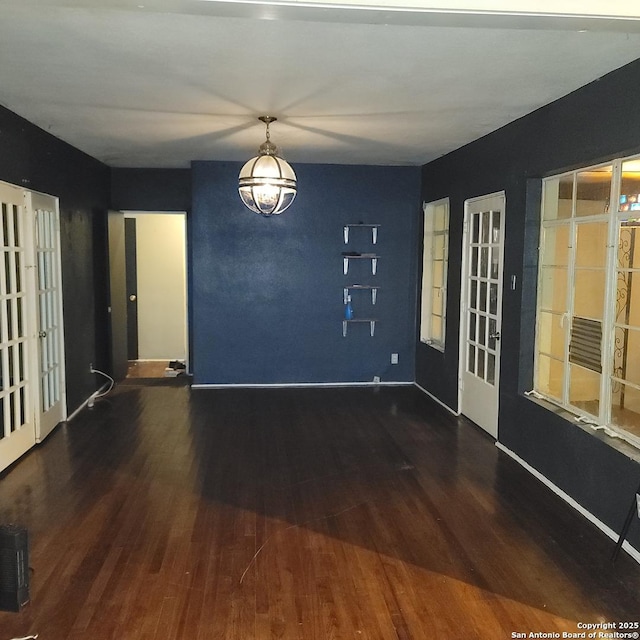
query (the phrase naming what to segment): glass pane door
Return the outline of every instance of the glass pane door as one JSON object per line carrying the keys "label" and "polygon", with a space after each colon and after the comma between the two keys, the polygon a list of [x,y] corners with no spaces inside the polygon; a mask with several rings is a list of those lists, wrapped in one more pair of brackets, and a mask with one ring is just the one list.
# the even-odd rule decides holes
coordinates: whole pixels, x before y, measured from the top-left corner
{"label": "glass pane door", "polygon": [[35,432],[32,417],[29,379],[28,352],[26,323],[27,317],[26,276],[24,213],[25,209],[22,191],[9,185],[0,185],[0,415],[2,419],[0,426],[0,470],[5,468],[29,449],[35,442]]}

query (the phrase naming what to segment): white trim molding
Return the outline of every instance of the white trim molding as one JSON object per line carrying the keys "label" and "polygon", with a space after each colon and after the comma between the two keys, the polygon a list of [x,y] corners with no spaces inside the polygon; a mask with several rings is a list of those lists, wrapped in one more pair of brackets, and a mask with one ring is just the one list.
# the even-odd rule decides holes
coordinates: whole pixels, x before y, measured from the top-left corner
{"label": "white trim molding", "polygon": [[[498,448],[517,462],[524,468],[561,498],[615,542],[618,542],[619,535],[547,478],[512,451],[499,442],[495,442]],[[640,552],[627,541],[625,540],[621,548],[638,563],[640,564]]]}
{"label": "white trim molding", "polygon": [[413,385],[426,395],[445,409],[453,415],[457,417],[461,415],[460,412],[453,409],[440,400],[430,392],[424,388],[416,382],[414,382]]}
{"label": "white trim molding", "polygon": [[326,388],[349,387],[378,387],[385,386],[389,387],[408,386],[412,386],[414,383],[410,381],[401,381],[387,382],[381,381],[379,382],[339,382],[317,383],[233,383],[226,384],[204,383],[191,385],[191,389],[215,389],[238,388]]}

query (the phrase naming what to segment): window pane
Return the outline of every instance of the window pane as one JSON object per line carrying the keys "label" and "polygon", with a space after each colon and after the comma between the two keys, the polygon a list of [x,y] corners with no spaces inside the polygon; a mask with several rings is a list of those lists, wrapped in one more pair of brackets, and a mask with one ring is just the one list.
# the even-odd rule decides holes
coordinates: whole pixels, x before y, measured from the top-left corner
{"label": "window pane", "polygon": [[542,261],[544,265],[555,266],[565,266],[568,264],[569,250],[569,224],[565,224],[558,226],[543,228],[544,250],[542,256]]}
{"label": "window pane", "polygon": [[575,274],[574,295],[574,315],[586,318],[601,320],[603,317],[604,307],[605,271],[587,270],[576,270]]}
{"label": "window pane", "polygon": [[488,277],[489,252],[489,247],[481,247],[481,253],[480,257],[481,261],[480,270],[480,276],[484,278]]}
{"label": "window pane", "polygon": [[576,224],[576,266],[581,267],[605,267],[606,263],[607,237],[607,223]]}
{"label": "window pane", "polygon": [[490,243],[490,223],[491,211],[486,211],[481,213],[482,218],[481,231],[481,243]]}
{"label": "window pane", "polygon": [[477,296],[478,284],[476,280],[472,280],[470,284],[469,292],[469,307],[472,309],[477,309],[478,307],[477,300]]}
{"label": "window pane", "polygon": [[495,384],[495,355],[491,354],[487,354],[487,373],[486,378],[487,382],[491,384]]}
{"label": "window pane", "polygon": [[444,287],[444,262],[438,260],[433,262],[433,276],[432,283],[434,287]]}
{"label": "window pane", "polygon": [[421,296],[421,311],[420,340],[443,348],[445,325],[448,236],[448,226],[449,210],[448,199],[424,205],[423,269]]}
{"label": "window pane", "polygon": [[621,268],[633,268],[640,269],[640,237],[637,232],[640,226],[631,226],[633,223],[627,223],[619,227],[618,236],[618,266]]}
{"label": "window pane", "polygon": [[480,282],[479,304],[479,308],[482,312],[487,310],[487,282]]}
{"label": "window pane", "polygon": [[436,315],[441,316],[443,311],[442,302],[442,292],[440,288],[434,288],[432,291],[432,313]]}
{"label": "window pane", "polygon": [[538,350],[542,352],[553,356],[563,361],[565,357],[565,343],[567,335],[566,329],[561,326],[561,316],[556,314],[540,312],[538,320]]}
{"label": "window pane", "polygon": [[441,343],[443,340],[443,333],[442,329],[443,327],[442,322],[442,318],[437,316],[432,316],[431,321],[431,339]]}
{"label": "window pane", "polygon": [[485,377],[485,350],[478,348],[477,350],[478,354],[477,367],[476,373],[477,377],[484,379]]}
{"label": "window pane", "polygon": [[476,370],[475,365],[475,347],[471,345],[469,345],[468,358],[468,371],[474,375]]}
{"label": "window pane", "polygon": [[597,372],[572,364],[570,366],[569,400],[570,404],[586,412],[595,417],[599,416],[599,403],[600,381],[601,375]]}
{"label": "window pane", "polygon": [[492,338],[491,335],[495,335],[497,328],[496,324],[496,320],[490,317],[488,326],[489,326],[488,332],[489,330],[488,344],[489,348],[495,350],[497,345],[496,344],[496,337]]}
{"label": "window pane", "polygon": [[489,313],[493,315],[497,315],[497,307],[498,291],[498,287],[496,283],[490,283],[489,300]]}
{"label": "window pane", "polygon": [[[637,287],[640,286],[640,272],[632,273],[628,272],[618,272],[616,284],[617,290],[616,300],[615,321],[620,324],[625,324],[635,326],[640,326],[640,293],[637,292]],[[629,296],[630,290],[632,298],[630,303]]]}
{"label": "window pane", "polygon": [[604,213],[608,213],[610,200],[612,167],[608,166],[595,169],[591,169],[577,173],[576,216],[583,216],[600,215]]}
{"label": "window pane", "polygon": [[469,339],[473,341],[477,340],[476,334],[477,314],[475,313],[469,313]]}
{"label": "window pane", "polygon": [[640,438],[640,391],[637,389],[628,385],[617,384],[613,384],[611,400],[612,423]]}
{"label": "window pane", "polygon": [[635,227],[621,226],[619,230],[618,257],[618,269],[616,281],[616,302],[615,319],[617,323],[640,327],[640,295],[637,290],[640,285],[640,271],[632,271],[640,268],[640,249],[638,245],[640,239],[637,235]]}
{"label": "window pane", "polygon": [[491,251],[491,263],[490,278],[496,280],[498,279],[499,275],[499,252],[497,247],[494,247]]}
{"label": "window pane", "polygon": [[627,161],[622,164],[622,179],[621,184],[619,210],[624,211],[640,211],[640,160],[636,159]]}
{"label": "window pane", "polygon": [[572,213],[572,205],[573,175],[571,175],[544,181],[543,208],[543,219],[548,220],[563,219],[570,218]]}
{"label": "window pane", "polygon": [[613,373],[616,377],[640,386],[640,330],[636,330],[616,327],[614,341],[614,369]]}
{"label": "window pane", "polygon": [[485,316],[479,316],[478,321],[478,332],[477,341],[480,345],[485,346],[486,344],[486,328],[487,324]]}
{"label": "window pane", "polygon": [[537,361],[536,382],[536,389],[543,394],[560,400],[562,396],[564,368],[562,362],[540,354]]}
{"label": "window pane", "polygon": [[563,313],[568,309],[567,294],[567,268],[558,268],[544,267],[542,271],[539,284],[540,290],[540,307],[543,309]]}
{"label": "window pane", "polygon": [[495,244],[499,242],[500,229],[501,211],[494,211],[492,218],[492,227],[491,242]]}
{"label": "window pane", "polygon": [[446,230],[448,226],[447,206],[443,203],[434,206],[434,231],[439,232]]}

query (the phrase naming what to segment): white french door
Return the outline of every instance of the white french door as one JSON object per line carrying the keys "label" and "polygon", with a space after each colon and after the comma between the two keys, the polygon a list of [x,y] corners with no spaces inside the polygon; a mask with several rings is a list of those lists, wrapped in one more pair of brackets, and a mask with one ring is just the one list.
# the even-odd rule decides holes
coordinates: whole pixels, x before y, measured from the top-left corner
{"label": "white french door", "polygon": [[501,342],[504,236],[505,196],[503,192],[469,200],[465,204],[463,270],[461,317],[460,373],[461,379],[461,412],[472,420],[496,439],[498,431],[499,388]]}
{"label": "white french door", "polygon": [[0,470],[4,469],[27,451],[35,442],[35,417],[33,409],[33,379],[31,372],[30,354],[33,342],[33,332],[30,325],[27,266],[32,260],[33,252],[28,239],[28,222],[23,189],[0,183],[0,409]]}
{"label": "white french door", "polygon": [[42,441],[59,422],[65,419],[64,365],[59,238],[59,219],[57,199],[0,182],[0,351],[0,471],[9,466],[37,442]]}
{"label": "white french door", "polygon": [[59,222],[58,199],[48,195],[30,192],[28,196],[30,214],[34,224],[36,317],[37,321],[37,352],[39,403],[36,415],[36,440],[40,443],[66,416],[64,353],[64,340],[62,320],[62,303]]}

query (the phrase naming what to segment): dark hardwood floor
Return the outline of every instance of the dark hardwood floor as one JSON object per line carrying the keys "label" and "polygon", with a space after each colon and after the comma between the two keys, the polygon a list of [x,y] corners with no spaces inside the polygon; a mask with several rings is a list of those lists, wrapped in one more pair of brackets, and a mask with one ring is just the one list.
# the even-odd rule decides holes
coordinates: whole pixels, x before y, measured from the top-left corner
{"label": "dark hardwood floor", "polygon": [[493,445],[490,439],[464,419],[455,419],[413,388],[190,391],[187,387],[122,386],[68,425],[60,426],[48,439],[0,477],[0,523],[15,522],[28,527],[31,536],[32,598],[20,613],[0,613],[0,640],[37,633],[40,640],[263,640],[270,639],[501,640],[535,632],[579,632],[578,622],[640,621],[640,566],[623,553],[614,566],[609,561],[613,543]]}

